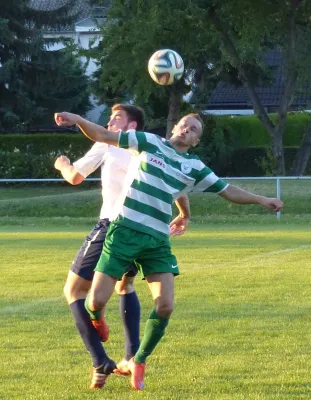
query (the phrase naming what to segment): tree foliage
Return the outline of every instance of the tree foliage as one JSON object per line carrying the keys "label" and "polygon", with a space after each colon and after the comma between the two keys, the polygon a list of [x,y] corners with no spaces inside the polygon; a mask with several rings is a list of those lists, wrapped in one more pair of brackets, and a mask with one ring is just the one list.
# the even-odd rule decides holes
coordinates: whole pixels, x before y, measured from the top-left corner
{"label": "tree foliage", "polygon": [[[201,0],[181,1],[173,0],[169,2],[162,0],[112,0],[111,14],[107,24],[102,29],[104,38],[95,52],[100,68],[95,78],[96,92],[103,101],[118,101],[122,99],[134,99],[147,108],[152,115],[158,101],[168,104],[168,125],[178,117],[179,109],[178,104],[182,99],[183,94],[191,89],[195,92],[195,98],[199,106],[206,106],[208,90],[214,87],[217,82],[222,81],[232,82],[245,86],[256,113],[268,131],[271,139],[271,148],[276,167],[273,173],[283,175],[285,170],[283,139],[288,111],[293,100],[301,88],[305,88],[309,78],[311,35],[310,19],[311,11],[311,3],[306,0],[277,0],[272,2],[268,0],[257,1],[251,0]],[[175,49],[183,56],[186,68],[185,79],[180,84],[165,88],[157,86],[149,79],[146,69],[148,59],[155,50],[166,47]],[[265,62],[264,54],[270,49],[277,49],[283,57],[282,93],[278,109],[277,123],[271,120],[262,103],[256,88],[268,84],[271,74]],[[306,151],[311,147],[305,145],[311,141],[307,137],[302,143],[301,150]],[[302,157],[298,152],[298,157],[306,159],[306,153]],[[310,137],[311,128],[306,132]]]}
{"label": "tree foliage", "polygon": [[38,113],[37,118],[32,121],[32,125],[43,125],[52,121],[55,110],[66,110],[83,115],[90,107],[89,97],[88,80],[85,74],[85,71],[76,55],[71,52],[70,49],[65,48],[57,51],[45,51],[41,52],[32,58],[34,66],[32,70],[25,72],[25,78],[29,84],[28,97],[35,100]]}
{"label": "tree foliage", "polygon": [[[212,80],[218,67],[217,58],[219,54],[216,44],[210,31],[204,28],[204,21],[200,16],[194,3],[187,0],[172,0],[168,2],[164,0],[113,0],[108,20],[102,27],[103,38],[93,52],[92,56],[97,59],[100,68],[94,77],[93,87],[97,96],[104,102],[115,102],[126,99],[133,99],[145,108],[148,114],[154,118],[158,110],[157,104],[162,103],[167,104],[168,124],[168,132],[179,117],[180,106],[183,95],[191,90],[194,83],[202,83],[206,87]],[[176,84],[166,87],[160,86],[153,82],[146,71],[149,58],[155,51],[162,48],[172,48],[182,55],[185,65],[184,79]]]}
{"label": "tree foliage", "polygon": [[[276,167],[273,172],[278,175],[285,175],[285,167],[283,137],[286,125],[288,111],[294,98],[298,93],[302,82],[306,83],[306,74],[310,76],[310,61],[311,29],[310,18],[311,6],[310,2],[302,0],[274,1],[265,0],[260,2],[256,2],[248,0],[243,0],[237,4],[231,0],[217,1],[211,2],[201,2],[202,13],[206,15],[206,23],[214,25],[221,41],[223,56],[239,71],[239,79],[246,88],[256,113],[266,128],[271,138],[271,148]],[[250,71],[246,66],[246,62],[256,56],[260,56],[267,47],[277,48],[282,55],[284,62],[280,67],[282,71],[282,80],[281,84],[282,90],[278,107],[278,119],[276,124],[270,119],[252,82]],[[301,148],[297,155],[295,165],[302,164],[297,161],[302,158],[303,148],[310,140],[302,140]],[[299,174],[304,171],[296,169],[295,173]],[[311,147],[306,147],[310,155]]]}
{"label": "tree foliage", "polygon": [[25,129],[35,122],[41,121],[50,113],[49,108],[54,106],[62,99],[67,98],[66,105],[77,111],[85,111],[88,105],[84,94],[87,88],[87,80],[83,73],[82,67],[74,60],[72,55],[64,52],[53,53],[47,50],[49,45],[53,44],[61,39],[45,39],[43,35],[44,30],[69,25],[76,16],[70,12],[76,0],[69,0],[56,10],[46,12],[30,7],[29,0],[12,0],[0,3],[0,126],[0,130]]}

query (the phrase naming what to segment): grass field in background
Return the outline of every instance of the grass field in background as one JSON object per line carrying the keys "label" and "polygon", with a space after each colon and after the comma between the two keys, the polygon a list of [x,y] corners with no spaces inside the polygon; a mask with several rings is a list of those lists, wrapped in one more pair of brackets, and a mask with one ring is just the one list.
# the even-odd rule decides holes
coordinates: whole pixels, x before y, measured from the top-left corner
{"label": "grass field in background", "polygon": [[[33,222],[27,218],[38,218],[35,223],[40,223],[40,217],[44,224],[49,218],[49,223],[60,224],[74,224],[83,222],[89,224],[93,224],[99,214],[101,203],[101,192],[98,181],[94,183],[86,182],[74,188],[68,184],[58,182],[44,185],[37,183],[31,185],[27,184],[5,185],[0,185],[0,225],[13,223],[20,225],[28,225]],[[258,221],[258,215],[262,222],[267,221],[268,223],[274,220],[274,213],[256,205],[243,206],[230,203],[215,194],[190,194],[192,220],[197,222],[228,223],[232,222],[235,224],[241,222]],[[311,181],[304,180],[300,181],[281,181],[281,197],[285,204],[282,214],[282,223],[311,223]],[[276,181],[228,181],[233,184],[258,194],[274,197],[276,196]]]}
{"label": "grass field in background", "polygon": [[[111,376],[104,391],[92,392],[88,391],[90,359],[75,331],[70,312],[62,295],[62,289],[71,260],[86,234],[87,226],[76,226],[72,229],[49,227],[40,230],[36,227],[15,231],[0,227],[1,272],[0,333],[0,398],[5,400],[26,399],[65,399],[69,400],[92,399],[218,399],[308,399],[311,393],[311,359],[310,355],[311,325],[310,305],[311,259],[310,226],[291,225],[287,226],[242,224],[238,226],[193,224],[185,236],[173,239],[173,248],[179,260],[181,274],[176,280],[176,307],[165,337],[147,364],[146,390],[141,394],[131,390],[127,378]],[[109,355],[119,361],[123,355],[123,338],[118,309],[118,297],[114,295],[106,313],[111,329],[111,337],[107,345]],[[136,286],[142,305],[142,327],[153,305],[145,283],[137,279]]]}
{"label": "grass field in background", "polygon": [[[173,252],[178,256],[181,274],[176,280],[176,306],[166,334],[147,364],[146,389],[141,393],[132,391],[127,378],[112,376],[103,391],[89,391],[91,360],[75,330],[71,315],[61,292],[73,257],[96,220],[100,206],[100,190],[87,187],[75,188],[65,185],[0,187],[0,343],[0,400],[31,399],[35,400],[130,399],[171,400],[190,399],[231,400],[309,399],[311,395],[311,273],[311,218],[310,189],[307,181],[281,183],[285,206],[279,222],[273,213],[254,206],[234,206],[214,195],[195,195],[191,196],[192,222],[185,236],[172,239]],[[123,335],[118,309],[118,299],[115,294],[108,306],[107,318],[111,328],[111,336],[106,346],[109,355],[118,361],[123,355]],[[153,304],[145,283],[137,278],[136,287],[142,306],[142,330]],[[258,182],[237,184],[260,194],[275,195],[275,184]]]}

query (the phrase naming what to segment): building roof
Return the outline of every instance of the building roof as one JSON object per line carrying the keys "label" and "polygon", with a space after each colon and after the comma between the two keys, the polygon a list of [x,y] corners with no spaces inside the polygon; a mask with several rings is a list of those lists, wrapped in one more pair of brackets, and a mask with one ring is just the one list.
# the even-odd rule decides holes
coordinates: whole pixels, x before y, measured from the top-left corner
{"label": "building roof", "polygon": [[[271,84],[270,85],[257,87],[255,89],[264,107],[276,108],[280,103],[280,99],[284,91],[284,63],[281,53],[276,50],[270,50],[264,59],[267,66],[271,68],[272,74]],[[238,87],[221,81],[212,92],[209,98],[207,108],[210,109],[221,109],[228,108],[230,109],[253,108],[253,105],[249,97],[245,87]],[[310,88],[306,88],[304,92],[300,92],[296,94],[291,106],[295,108],[311,104],[311,99]]]}
{"label": "building roof", "polygon": [[30,0],[29,2],[29,6],[32,8],[43,11],[51,11],[56,10],[64,6],[68,3],[68,0]]}
{"label": "building roof", "polygon": [[[59,28],[58,31],[74,31],[74,26],[78,24],[82,21],[89,20],[87,26],[90,26],[92,21],[96,19],[102,21],[107,15],[107,10],[108,10],[110,1],[108,0],[104,1],[102,6],[100,7],[91,6],[89,0],[76,0],[74,5],[71,10],[72,15],[76,15],[75,21],[73,25],[69,25]],[[42,11],[55,11],[60,8],[66,6],[70,0],[30,0],[29,4],[31,8]],[[57,31],[54,29],[49,29],[49,31]]]}

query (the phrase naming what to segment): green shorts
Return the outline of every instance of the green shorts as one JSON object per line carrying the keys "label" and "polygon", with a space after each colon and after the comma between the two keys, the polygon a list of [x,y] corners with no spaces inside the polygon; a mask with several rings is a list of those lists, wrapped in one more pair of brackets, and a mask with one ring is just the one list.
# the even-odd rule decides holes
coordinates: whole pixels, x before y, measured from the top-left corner
{"label": "green shorts", "polygon": [[179,272],[176,258],[171,252],[171,250],[169,238],[165,239],[160,239],[151,235],[135,230],[129,228],[112,222],[109,227],[105,240],[103,251],[97,265],[95,270],[106,274],[117,279],[121,279],[124,274],[127,270],[130,263],[134,261],[138,264],[141,269],[144,276],[156,273],[171,273],[178,276]]}

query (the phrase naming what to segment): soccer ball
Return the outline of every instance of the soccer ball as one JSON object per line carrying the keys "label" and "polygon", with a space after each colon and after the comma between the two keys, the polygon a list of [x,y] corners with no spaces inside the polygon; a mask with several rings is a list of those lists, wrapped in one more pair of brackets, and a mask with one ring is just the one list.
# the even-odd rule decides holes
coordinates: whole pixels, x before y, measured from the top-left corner
{"label": "soccer ball", "polygon": [[159,50],[153,54],[149,60],[148,65],[148,71],[152,79],[157,83],[161,85],[171,85],[182,77],[184,70],[184,64],[182,59],[180,55],[176,52],[172,50],[168,49]]}

